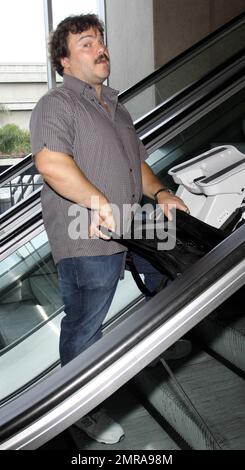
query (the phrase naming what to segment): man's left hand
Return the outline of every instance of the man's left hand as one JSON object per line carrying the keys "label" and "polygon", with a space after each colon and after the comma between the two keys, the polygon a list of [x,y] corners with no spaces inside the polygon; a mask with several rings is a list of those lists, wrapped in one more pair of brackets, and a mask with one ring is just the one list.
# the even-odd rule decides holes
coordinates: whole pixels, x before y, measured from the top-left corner
{"label": "man's left hand", "polygon": [[178,197],[172,194],[167,191],[162,191],[157,197],[157,203],[161,208],[164,214],[167,216],[168,220],[172,221],[173,219],[172,212],[171,214],[171,209],[176,208],[188,213],[190,212],[188,208],[184,202]]}

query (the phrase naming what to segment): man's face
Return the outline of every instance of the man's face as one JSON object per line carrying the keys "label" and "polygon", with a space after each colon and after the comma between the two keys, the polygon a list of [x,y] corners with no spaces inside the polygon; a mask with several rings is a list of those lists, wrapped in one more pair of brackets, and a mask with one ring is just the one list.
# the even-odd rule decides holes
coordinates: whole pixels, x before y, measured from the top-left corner
{"label": "man's face", "polygon": [[90,28],[86,31],[75,34],[69,33],[68,40],[68,48],[71,56],[61,59],[61,63],[64,68],[64,73],[76,77],[93,86],[100,85],[109,76],[110,70],[110,64],[109,53],[104,43],[103,37],[97,29]]}

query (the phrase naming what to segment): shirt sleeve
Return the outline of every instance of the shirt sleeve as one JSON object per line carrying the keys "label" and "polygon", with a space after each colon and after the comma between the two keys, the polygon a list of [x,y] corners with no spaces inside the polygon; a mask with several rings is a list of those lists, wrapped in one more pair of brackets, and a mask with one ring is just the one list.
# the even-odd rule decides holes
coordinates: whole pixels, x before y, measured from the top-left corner
{"label": "shirt sleeve", "polygon": [[31,147],[33,156],[35,156],[39,151],[45,147],[52,151],[61,152],[69,155],[73,158],[73,150],[74,132],[73,115],[71,107],[62,96],[57,95],[47,94],[38,102],[31,115],[30,127]]}

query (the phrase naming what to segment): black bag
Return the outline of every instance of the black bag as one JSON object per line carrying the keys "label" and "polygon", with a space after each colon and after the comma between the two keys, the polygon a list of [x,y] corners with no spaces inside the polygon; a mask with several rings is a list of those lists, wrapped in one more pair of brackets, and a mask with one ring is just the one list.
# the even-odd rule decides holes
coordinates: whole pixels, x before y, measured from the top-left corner
{"label": "black bag", "polygon": [[[147,238],[149,220],[142,220],[139,225],[141,231],[141,235],[140,239],[136,237],[137,233],[137,221],[133,221],[131,228],[130,233],[119,237],[115,234],[112,234],[112,238],[119,243],[128,248],[127,263],[140,290],[146,295],[153,295],[157,292],[150,293],[144,284],[135,266],[130,252],[134,252],[147,260],[160,272],[172,280],[180,276],[185,270],[208,252],[226,238],[227,234],[223,230],[215,228],[196,218],[182,211],[176,210],[176,233],[174,233],[176,240],[175,246],[171,250],[158,249],[160,243],[166,243],[161,239],[157,238],[155,230],[154,237]],[[171,237],[171,230],[167,233],[167,237]]]}

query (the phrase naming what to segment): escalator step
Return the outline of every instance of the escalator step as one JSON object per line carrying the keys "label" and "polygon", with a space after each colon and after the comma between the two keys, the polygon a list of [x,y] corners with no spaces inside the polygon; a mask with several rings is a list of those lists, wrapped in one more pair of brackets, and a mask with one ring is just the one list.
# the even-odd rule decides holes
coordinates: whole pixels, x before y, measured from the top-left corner
{"label": "escalator step", "polygon": [[[183,362],[179,361],[178,366],[176,361],[172,368],[178,380],[196,409],[198,414],[189,406],[175,384],[168,376],[161,362],[154,368],[147,368],[134,378],[135,385],[148,401],[193,449],[200,450],[227,449],[243,449],[245,444],[245,437],[243,432],[245,419],[244,394],[244,380],[208,354],[193,352],[191,357]],[[207,424],[203,426],[202,420]],[[199,418],[198,413],[203,419]]]}

